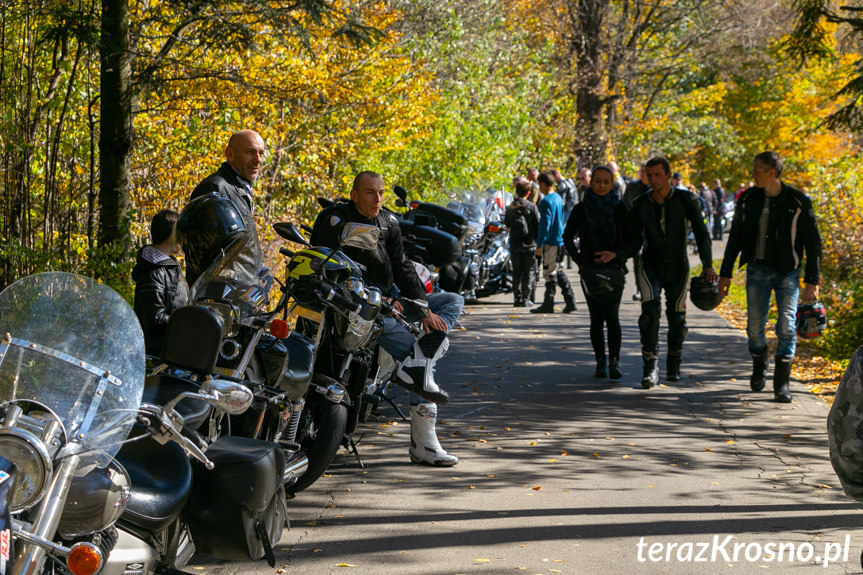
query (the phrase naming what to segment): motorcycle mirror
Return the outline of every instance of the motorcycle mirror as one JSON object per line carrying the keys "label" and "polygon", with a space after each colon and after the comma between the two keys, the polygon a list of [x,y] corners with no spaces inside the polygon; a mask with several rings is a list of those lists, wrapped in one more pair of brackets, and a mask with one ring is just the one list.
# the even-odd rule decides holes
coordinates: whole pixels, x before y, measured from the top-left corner
{"label": "motorcycle mirror", "polygon": [[310,244],[303,236],[293,222],[279,222],[273,225],[273,228],[280,237],[289,241],[306,245]]}
{"label": "motorcycle mirror", "polygon": [[396,198],[398,199],[395,202],[396,206],[401,208],[405,208],[408,206],[407,205],[406,201],[400,198]]}
{"label": "motorcycle mirror", "polygon": [[344,226],[340,240],[340,246],[349,246],[364,250],[371,250],[376,248],[380,237],[380,230],[374,225],[351,222]]}
{"label": "motorcycle mirror", "polygon": [[393,190],[397,197],[402,201],[402,205],[406,205],[407,192],[406,189],[398,185],[393,186]]}
{"label": "motorcycle mirror", "polygon": [[251,390],[242,384],[225,380],[209,379],[203,383],[200,389],[201,398],[214,407],[229,414],[240,414],[246,411],[252,404],[254,396]]}

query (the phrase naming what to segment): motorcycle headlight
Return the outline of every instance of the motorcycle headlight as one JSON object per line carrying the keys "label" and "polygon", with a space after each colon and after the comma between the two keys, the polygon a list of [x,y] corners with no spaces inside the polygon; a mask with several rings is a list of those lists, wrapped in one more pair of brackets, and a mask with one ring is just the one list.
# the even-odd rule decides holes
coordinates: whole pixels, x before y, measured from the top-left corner
{"label": "motorcycle headlight", "polygon": [[371,334],[374,324],[374,320],[365,320],[356,312],[349,313],[349,321],[347,331],[343,339],[345,348],[349,350],[354,350],[363,346],[368,340]]}
{"label": "motorcycle headlight", "polygon": [[362,297],[365,292],[365,285],[363,280],[359,278],[352,277],[347,280],[346,284],[349,290],[355,294]]}
{"label": "motorcycle headlight", "polygon": [[17,513],[31,507],[40,501],[47,491],[53,470],[51,460],[46,449],[41,440],[28,431],[16,428],[1,428],[0,433],[0,455],[11,461],[16,467],[16,474],[9,506],[12,513]]}

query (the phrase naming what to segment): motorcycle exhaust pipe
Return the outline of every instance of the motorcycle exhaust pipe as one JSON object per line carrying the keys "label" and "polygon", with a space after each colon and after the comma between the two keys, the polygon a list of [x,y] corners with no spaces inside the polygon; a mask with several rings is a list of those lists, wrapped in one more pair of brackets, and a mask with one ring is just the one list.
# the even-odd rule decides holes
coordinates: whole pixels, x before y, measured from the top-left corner
{"label": "motorcycle exhaust pipe", "polygon": [[286,483],[293,477],[295,472],[305,469],[308,465],[309,461],[307,456],[303,454],[296,460],[286,463],[284,472],[283,481]]}

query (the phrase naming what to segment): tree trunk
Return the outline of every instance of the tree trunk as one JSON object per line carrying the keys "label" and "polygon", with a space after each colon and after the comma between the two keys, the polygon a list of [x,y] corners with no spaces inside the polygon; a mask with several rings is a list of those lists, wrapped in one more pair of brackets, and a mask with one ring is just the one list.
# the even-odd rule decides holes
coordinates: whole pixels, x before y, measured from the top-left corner
{"label": "tree trunk", "polygon": [[99,243],[102,248],[117,243],[124,253],[129,248],[130,224],[129,155],[133,138],[131,77],[129,43],[129,15],[128,0],[102,0],[100,97],[101,125],[99,142],[100,162],[100,214]]}
{"label": "tree trunk", "polygon": [[572,26],[572,44],[571,49],[575,62],[575,86],[577,110],[576,133],[574,151],[579,167],[591,167],[598,163],[606,161],[607,135],[605,130],[603,85],[604,55],[602,32],[608,9],[608,0],[576,0],[570,3],[570,15]]}

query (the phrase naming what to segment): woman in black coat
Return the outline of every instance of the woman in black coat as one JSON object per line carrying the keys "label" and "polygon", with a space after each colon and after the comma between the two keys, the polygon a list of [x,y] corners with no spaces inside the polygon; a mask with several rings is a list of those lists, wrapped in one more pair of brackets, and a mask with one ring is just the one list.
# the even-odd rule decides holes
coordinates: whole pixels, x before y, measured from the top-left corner
{"label": "woman in black coat", "polygon": [[[621,343],[621,330],[619,318],[619,309],[625,281],[625,267],[627,239],[627,209],[614,182],[613,171],[605,165],[593,169],[590,185],[584,192],[582,202],[576,205],[567,223],[563,236],[566,249],[579,268],[581,283],[588,306],[590,317],[590,336],[596,359],[595,377],[609,377],[616,380],[622,377],[619,362]],[[605,352],[604,326],[608,333],[608,357]]]}

